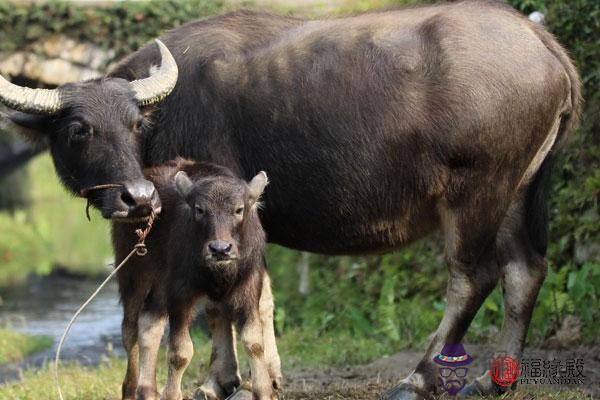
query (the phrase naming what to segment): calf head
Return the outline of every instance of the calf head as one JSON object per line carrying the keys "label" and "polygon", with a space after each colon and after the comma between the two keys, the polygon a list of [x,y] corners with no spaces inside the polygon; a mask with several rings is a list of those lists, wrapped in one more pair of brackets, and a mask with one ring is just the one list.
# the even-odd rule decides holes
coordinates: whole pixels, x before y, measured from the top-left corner
{"label": "calf head", "polygon": [[91,204],[100,210],[105,218],[130,220],[148,217],[152,211],[160,212],[160,201],[153,184],[144,178],[139,157],[138,136],[145,123],[142,107],[158,102],[170,93],[177,81],[178,72],[176,63],[166,46],[157,40],[162,58],[161,67],[154,70],[150,77],[130,82],[120,78],[105,78],[63,85],[55,89],[31,89],[13,84],[0,76],[0,102],[16,111],[2,117],[11,121],[16,130],[33,139],[48,143],[57,172],[63,183],[70,191],[88,198]]}
{"label": "calf head", "polygon": [[262,171],[258,174],[248,183],[240,179],[229,176],[206,176],[195,179],[190,178],[184,171],[179,171],[175,176],[175,185],[180,196],[184,197],[187,210],[186,215],[193,220],[191,234],[195,243],[190,243],[196,249],[200,249],[200,257],[204,264],[210,267],[219,267],[228,265],[238,259],[246,257],[248,252],[256,242],[262,243],[264,239],[264,234],[257,215],[257,208],[258,200],[268,182],[266,174]]}

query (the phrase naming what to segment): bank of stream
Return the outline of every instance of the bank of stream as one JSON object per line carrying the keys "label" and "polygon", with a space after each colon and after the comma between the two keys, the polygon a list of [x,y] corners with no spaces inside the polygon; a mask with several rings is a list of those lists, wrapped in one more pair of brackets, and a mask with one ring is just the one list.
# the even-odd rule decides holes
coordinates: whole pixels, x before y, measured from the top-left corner
{"label": "bank of stream", "polygon": [[[44,335],[53,338],[53,346],[42,352],[31,355],[20,361],[0,366],[0,383],[18,379],[24,368],[41,366],[53,358],[58,341],[66,325],[78,307],[96,288],[100,280],[57,273],[46,277],[32,277],[24,284],[1,288],[0,323],[15,331],[31,335]],[[70,332],[62,351],[62,360],[76,360],[84,365],[96,364],[105,357],[123,354],[120,337],[120,327],[122,315],[116,283],[112,281],[106,286],[80,316]]]}

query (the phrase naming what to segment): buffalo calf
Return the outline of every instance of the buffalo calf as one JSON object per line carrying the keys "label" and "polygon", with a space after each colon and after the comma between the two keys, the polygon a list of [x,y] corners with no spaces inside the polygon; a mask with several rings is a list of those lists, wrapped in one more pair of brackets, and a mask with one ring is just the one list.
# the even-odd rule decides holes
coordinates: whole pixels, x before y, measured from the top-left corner
{"label": "buffalo calf", "polygon": [[[280,363],[274,338],[272,295],[263,257],[265,237],[257,212],[258,201],[267,183],[267,175],[262,171],[247,183],[225,168],[214,165],[177,159],[161,166],[147,169],[144,174],[156,187],[162,202],[162,212],[146,242],[149,251],[145,257],[134,258],[118,274],[121,299],[124,307],[123,340],[128,356],[127,372],[123,385],[123,399],[158,399],[156,380],[156,359],[167,318],[170,326],[168,345],[168,379],[162,398],[180,400],[182,376],[193,355],[193,347],[189,332],[195,304],[200,297],[208,297],[207,315],[214,340],[210,376],[201,389],[207,397],[217,399],[225,398],[240,382],[236,354],[226,345],[236,335],[231,323],[237,327],[249,358],[254,398],[263,400],[277,397],[273,389],[280,380]],[[137,240],[132,224],[114,223],[113,240],[117,261],[123,260]]]}

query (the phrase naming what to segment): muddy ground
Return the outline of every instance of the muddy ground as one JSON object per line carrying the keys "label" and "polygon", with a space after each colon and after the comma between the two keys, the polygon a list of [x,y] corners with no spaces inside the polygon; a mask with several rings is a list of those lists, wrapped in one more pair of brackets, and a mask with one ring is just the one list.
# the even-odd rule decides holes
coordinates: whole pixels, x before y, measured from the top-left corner
{"label": "muddy ground", "polygon": [[[417,351],[404,351],[395,355],[377,360],[367,365],[343,368],[316,370],[283,371],[286,378],[284,399],[295,400],[331,400],[335,399],[360,400],[379,399],[381,395],[398,381],[398,377],[405,377],[419,360],[422,354]],[[550,392],[559,391],[569,391],[569,395],[559,398],[600,398],[600,345],[592,347],[581,347],[568,350],[549,350],[531,349],[525,352],[524,358],[558,359],[562,360],[582,358],[584,363],[585,384],[568,386],[562,385],[521,385],[523,394],[514,396],[515,399],[531,399],[556,398],[552,396],[533,393],[539,390]],[[466,345],[467,352],[475,357],[475,361],[470,367],[468,376],[471,379],[482,374],[489,364],[492,353],[483,346]]]}
{"label": "muddy ground", "polygon": [[[422,351],[403,351],[392,356],[379,359],[365,365],[347,367],[318,369],[310,368],[286,370],[284,361],[285,389],[281,400],[379,400],[382,394],[394,386],[400,378],[405,377],[418,362],[422,355]],[[523,358],[548,360],[557,359],[564,363],[568,359],[583,359],[585,381],[584,385],[520,385],[518,393],[501,398],[513,400],[543,400],[600,399],[600,344],[593,346],[584,346],[565,350],[527,349]],[[472,379],[482,374],[488,367],[492,353],[486,346],[465,344],[466,351],[476,359],[469,367],[468,379]],[[77,360],[85,365],[94,365],[101,361],[103,350],[90,348],[88,352],[80,351],[78,356],[66,353],[66,359]],[[27,365],[34,368],[48,360],[49,353],[29,358]],[[0,377],[4,376],[9,381],[20,378],[13,376],[14,369],[7,369],[0,368]],[[250,395],[235,396],[235,400],[252,400]],[[17,363],[12,366],[26,367],[21,363]],[[100,358],[88,357],[93,354],[100,355]],[[442,399],[452,398],[447,396],[441,396]],[[542,390],[545,394],[535,393]],[[556,394],[559,390],[564,394]],[[200,376],[200,383],[204,377]]]}

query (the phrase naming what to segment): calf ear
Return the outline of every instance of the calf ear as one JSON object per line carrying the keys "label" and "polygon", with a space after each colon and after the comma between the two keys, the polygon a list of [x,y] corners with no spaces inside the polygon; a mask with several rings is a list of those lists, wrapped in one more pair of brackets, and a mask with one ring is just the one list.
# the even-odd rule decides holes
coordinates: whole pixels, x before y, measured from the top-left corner
{"label": "calf ear", "polygon": [[256,202],[259,199],[268,183],[268,179],[267,175],[264,171],[260,171],[249,183],[249,193],[250,199],[252,203]]}
{"label": "calf ear", "polygon": [[46,138],[49,127],[50,120],[48,116],[28,114],[20,112],[12,112],[8,114],[0,111],[0,130],[10,132],[14,132],[32,141],[36,142],[41,141]]}
{"label": "calf ear", "polygon": [[175,178],[175,183],[177,190],[182,197],[186,198],[191,191],[193,184],[187,174],[183,171],[176,172]]}

